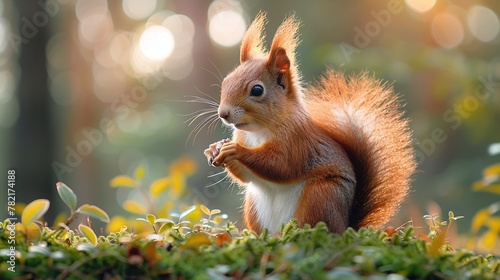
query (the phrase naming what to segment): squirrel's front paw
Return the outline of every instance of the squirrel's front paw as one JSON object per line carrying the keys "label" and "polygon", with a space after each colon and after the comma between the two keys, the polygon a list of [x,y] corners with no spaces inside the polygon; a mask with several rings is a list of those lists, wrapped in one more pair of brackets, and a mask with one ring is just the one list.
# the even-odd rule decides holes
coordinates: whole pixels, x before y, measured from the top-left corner
{"label": "squirrel's front paw", "polygon": [[234,160],[237,159],[238,155],[237,150],[238,144],[234,142],[228,141],[223,144],[218,153],[218,155],[214,158],[213,163],[215,166],[219,166],[226,167],[228,163],[229,163]]}
{"label": "squirrel's front paw", "polygon": [[207,159],[209,165],[213,167],[217,167],[221,165],[214,161],[215,159],[219,154],[223,145],[230,142],[230,139],[224,139],[210,145],[204,152],[205,155]]}

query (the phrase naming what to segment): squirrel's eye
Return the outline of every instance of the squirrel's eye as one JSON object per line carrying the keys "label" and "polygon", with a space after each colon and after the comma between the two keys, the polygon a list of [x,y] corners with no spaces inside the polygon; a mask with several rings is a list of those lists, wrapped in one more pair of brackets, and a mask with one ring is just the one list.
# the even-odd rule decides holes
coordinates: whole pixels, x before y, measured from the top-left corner
{"label": "squirrel's eye", "polygon": [[264,92],[264,88],[260,85],[254,85],[251,90],[250,92],[250,96],[258,97],[262,96]]}

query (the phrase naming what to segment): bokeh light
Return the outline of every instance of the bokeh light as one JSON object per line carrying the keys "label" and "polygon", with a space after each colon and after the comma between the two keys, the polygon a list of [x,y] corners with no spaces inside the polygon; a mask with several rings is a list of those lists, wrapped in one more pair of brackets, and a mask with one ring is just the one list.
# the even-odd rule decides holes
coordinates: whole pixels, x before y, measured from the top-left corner
{"label": "bokeh light", "polygon": [[467,18],[467,24],[470,31],[475,37],[481,41],[485,42],[489,42],[493,40],[498,34],[500,30],[500,23],[497,15],[490,9],[486,7],[480,5],[476,5],[471,8],[468,13]]}
{"label": "bokeh light", "polygon": [[140,50],[145,57],[154,61],[161,61],[167,58],[172,52],[174,48],[174,38],[171,32],[166,28],[162,26],[157,25],[153,25],[146,28],[141,35],[139,43]]}
{"label": "bokeh light", "polygon": [[156,8],[157,2],[156,0],[123,0],[122,5],[123,10],[126,15],[130,18],[136,20],[138,20],[146,18],[153,13]]}
{"label": "bokeh light", "polygon": [[463,42],[464,38],[464,32],[462,24],[458,18],[455,15],[447,13],[443,13],[435,16],[431,24],[431,29],[433,37],[438,44],[443,47],[449,49],[455,48]]}
{"label": "bokeh light", "polygon": [[209,33],[212,40],[218,44],[222,46],[229,47],[238,44],[241,40],[247,27],[244,19],[241,13],[233,10],[225,10],[217,13],[209,19]]}
{"label": "bokeh light", "polygon": [[108,10],[107,1],[103,0],[79,0],[76,4],[75,10],[77,18],[79,19],[79,33],[82,43],[86,43],[86,46],[92,48],[94,44],[107,38],[112,33],[113,25],[111,17]]}
{"label": "bokeh light", "polygon": [[110,54],[112,59],[118,64],[124,65],[124,64],[128,63],[128,58],[130,50],[131,41],[127,35],[123,32],[119,32],[121,33],[116,33],[110,43]]}
{"label": "bokeh light", "polygon": [[435,5],[436,4],[436,0],[405,0],[406,3],[408,7],[409,7],[413,10],[419,13],[423,13],[427,12],[432,9]]}

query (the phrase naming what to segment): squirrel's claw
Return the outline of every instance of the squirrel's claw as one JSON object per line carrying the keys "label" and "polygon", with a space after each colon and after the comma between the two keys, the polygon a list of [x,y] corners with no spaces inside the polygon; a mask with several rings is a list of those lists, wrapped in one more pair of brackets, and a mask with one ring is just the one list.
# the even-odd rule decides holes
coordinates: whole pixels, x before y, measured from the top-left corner
{"label": "squirrel's claw", "polygon": [[220,165],[222,164],[215,160],[219,155],[222,148],[225,143],[229,143],[231,139],[224,139],[210,145],[204,152],[205,156],[207,157],[208,165],[213,167],[217,167],[222,166]]}
{"label": "squirrel's claw", "polygon": [[236,159],[237,159],[237,144],[233,142],[222,140],[225,141],[214,160],[214,164],[218,165],[219,166],[225,167],[226,164]]}

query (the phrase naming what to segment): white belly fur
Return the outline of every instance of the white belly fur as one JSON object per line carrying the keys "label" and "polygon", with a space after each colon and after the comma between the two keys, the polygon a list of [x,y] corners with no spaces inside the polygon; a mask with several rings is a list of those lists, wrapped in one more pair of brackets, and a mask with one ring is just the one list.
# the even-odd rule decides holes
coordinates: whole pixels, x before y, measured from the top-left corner
{"label": "white belly fur", "polygon": [[280,225],[286,223],[293,218],[300,198],[304,183],[293,184],[289,185],[282,185],[273,183],[259,179],[250,182],[246,187],[247,195],[251,196],[254,203],[254,209],[256,210],[259,223],[262,228],[267,228],[271,234],[279,231]]}
{"label": "white belly fur", "polygon": [[[246,195],[251,196],[254,203],[254,209],[256,210],[259,223],[262,228],[267,228],[272,233],[278,232],[282,223],[286,223],[293,218],[304,186],[304,182],[285,185],[269,182],[260,178],[251,172],[247,170],[248,174],[248,178],[253,178],[246,186]],[[246,132],[242,140],[248,147],[258,147],[267,141],[269,133],[265,131],[259,132]]]}

